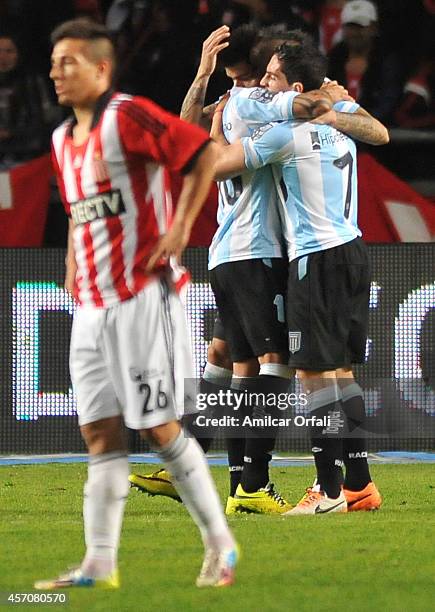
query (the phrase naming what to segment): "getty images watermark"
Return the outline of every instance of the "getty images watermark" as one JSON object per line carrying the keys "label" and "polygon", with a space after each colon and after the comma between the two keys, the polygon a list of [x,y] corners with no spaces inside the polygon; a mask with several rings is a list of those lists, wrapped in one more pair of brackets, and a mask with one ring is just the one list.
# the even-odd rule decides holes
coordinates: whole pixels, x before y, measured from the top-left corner
{"label": "getty images watermark", "polygon": [[292,427],[301,428],[320,427],[329,434],[336,434],[344,424],[340,411],[331,411],[326,415],[320,418],[310,414],[308,406],[308,394],[303,392],[259,392],[246,389],[236,390],[225,388],[219,388],[214,392],[197,392],[194,411],[197,413],[194,419],[197,433],[201,437],[201,430],[211,430],[217,428],[223,428],[234,431],[234,436],[238,430],[261,429],[265,431],[283,427],[287,428]]}

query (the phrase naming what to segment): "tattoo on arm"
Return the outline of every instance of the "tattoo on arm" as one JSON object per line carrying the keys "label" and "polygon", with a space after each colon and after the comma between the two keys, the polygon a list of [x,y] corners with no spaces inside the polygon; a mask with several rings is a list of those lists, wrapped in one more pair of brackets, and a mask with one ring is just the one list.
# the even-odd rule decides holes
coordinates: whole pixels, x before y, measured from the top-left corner
{"label": "tattoo on arm", "polygon": [[338,130],[343,132],[355,139],[368,144],[375,145],[380,145],[388,143],[388,132],[383,124],[367,113],[345,113],[339,112],[336,114],[337,118],[334,127]]}
{"label": "tattoo on arm", "polygon": [[212,116],[217,106],[217,102],[213,102],[215,103],[210,104],[203,108],[203,116]]}
{"label": "tattoo on arm", "polygon": [[181,110],[180,116],[182,119],[191,123],[199,124],[202,117],[205,97],[209,78],[207,77],[201,77],[193,82],[184,99]]}

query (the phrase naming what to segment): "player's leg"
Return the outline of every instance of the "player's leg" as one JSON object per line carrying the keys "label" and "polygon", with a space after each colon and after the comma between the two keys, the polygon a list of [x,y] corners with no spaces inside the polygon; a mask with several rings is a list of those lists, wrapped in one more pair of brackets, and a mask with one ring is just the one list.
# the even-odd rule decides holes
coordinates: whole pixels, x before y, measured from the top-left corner
{"label": "player's leg", "polygon": [[173,482],[184,504],[200,531],[205,550],[204,564],[197,581],[197,586],[225,586],[232,583],[234,576],[234,570],[237,559],[237,546],[226,522],[222,507],[203,452],[195,439],[186,437],[179,424],[174,421],[140,432],[145,435],[154,449],[158,452],[167,469],[171,474]]}
{"label": "player's leg", "polygon": [[[219,324],[221,331],[221,335],[225,337],[231,360],[235,357],[237,360],[241,355],[244,361],[250,362],[249,376],[257,375],[258,369],[258,363],[252,353],[241,326],[237,314],[237,308],[234,304],[232,292],[228,291],[227,283],[228,269],[234,267],[234,263],[219,266],[210,272],[210,280],[218,308],[219,316]],[[245,439],[241,428],[228,429],[224,432],[228,454],[228,461],[230,481],[229,486],[229,495],[227,499],[226,512],[231,515],[234,511],[234,498],[235,492],[240,482],[243,468],[245,451]],[[238,383],[233,376],[230,384],[233,392],[238,393]],[[228,406],[227,410],[230,416],[237,416],[236,412],[230,415]]]}
{"label": "player's leg", "polygon": [[[230,359],[228,346],[225,341],[222,324],[217,316],[214,327],[212,341],[208,349],[206,366],[200,384],[200,392],[206,394],[216,392],[220,387],[229,388],[232,375],[232,363]],[[171,480],[171,475],[164,467],[156,471],[148,474],[132,473],[129,477],[130,484],[136,489],[151,496],[164,496],[182,502]],[[182,419],[182,424],[198,442],[204,452],[208,451],[213,440],[213,436],[202,428],[196,425],[197,412],[189,414],[185,414]]]}
{"label": "player's leg", "polygon": [[[274,489],[274,485],[270,482],[269,465],[275,444],[278,428],[252,424],[244,428],[245,444],[240,483],[235,491],[232,503],[233,511],[240,512],[267,513],[284,513],[291,509],[291,505]],[[285,359],[281,354],[270,353],[261,357],[271,360],[260,365],[258,359],[251,362],[238,362],[234,364],[234,371],[233,388],[245,394],[246,398],[262,397],[271,394],[277,394],[288,391],[288,366],[278,362]],[[245,413],[264,421],[268,413],[274,415],[274,406],[265,406],[260,400],[253,406],[248,398]]]}
{"label": "player's leg", "polygon": [[85,485],[83,510],[86,553],[80,569],[84,577],[107,581],[117,573],[117,559],[125,501],[128,494],[128,483],[126,479],[129,471],[127,446],[124,423],[120,415],[81,426],[81,432],[89,451],[88,479]]}
{"label": "player's leg", "polygon": [[343,463],[342,454],[342,430],[343,422],[341,408],[340,391],[334,370],[321,372],[297,369],[297,374],[307,395],[310,421],[310,440],[316,468],[316,480],[314,486],[307,489],[307,493],[289,514],[311,514],[346,511],[346,500],[342,490],[343,477],[342,468]]}
{"label": "player's leg", "polygon": [[351,368],[342,368],[337,370],[337,375],[341,391],[343,411],[347,419],[347,434],[343,441],[343,457],[346,470],[344,484],[344,493],[346,497],[349,511],[374,510],[381,506],[382,500],[381,496],[371,477],[368,461],[368,451],[365,404],[362,390],[355,380]]}
{"label": "player's leg", "polygon": [[36,583],[34,587],[42,589],[63,588],[73,586],[108,588],[117,588],[119,584],[117,568],[117,558],[125,500],[128,493],[128,459],[124,425],[119,406],[105,361],[105,354],[101,349],[101,337],[103,332],[105,312],[101,310],[79,309],[75,316],[72,330],[70,368],[74,389],[77,396],[80,429],[89,451],[88,477],[84,489],[83,515],[86,546],[86,554],[78,569],[67,573],[56,579]]}
{"label": "player's leg", "polygon": [[[291,373],[288,364],[287,331],[285,323],[285,302],[287,285],[288,265],[287,261],[282,259],[263,259],[241,264],[249,267],[249,284],[246,288],[246,301],[242,292],[240,298],[244,314],[242,320],[245,332],[251,347],[259,362],[259,374],[253,382],[252,391],[263,397],[288,393]],[[246,439],[244,465],[239,496],[244,492],[251,498],[254,494],[263,497],[266,490],[268,499],[265,508],[269,511],[281,513],[289,510],[291,506],[275,491],[269,475],[269,464],[279,428],[268,427],[266,431],[260,426],[252,425],[245,432]],[[258,404],[254,409],[258,416],[276,415],[277,407]],[[252,306],[248,308],[248,299]]]}
{"label": "player's leg", "polygon": [[[233,262],[219,266],[212,272],[211,281],[230,347],[234,373],[233,386],[248,398],[252,393],[261,394],[272,392],[279,382],[286,392],[288,387],[287,346],[284,299],[287,276],[287,263],[280,259],[256,260]],[[269,482],[269,463],[277,432],[270,429],[266,432],[260,427],[252,426],[244,430],[245,439],[241,480],[237,492],[231,491],[236,500],[243,498],[243,503],[236,501],[240,510],[255,512],[284,512],[290,508]],[[242,457],[242,443],[237,447],[237,440],[229,440],[230,448],[234,446],[233,453],[234,459],[240,461]],[[254,410],[266,412],[271,408],[258,405]],[[253,407],[247,404],[246,409],[251,411]],[[230,464],[230,469],[239,466]]]}
{"label": "player's leg", "polygon": [[335,370],[343,364],[346,358],[347,337],[349,333],[351,305],[349,300],[345,253],[338,247],[305,256],[291,262],[289,267],[288,298],[287,312],[291,354],[290,365],[296,368],[308,398],[309,434],[316,467],[317,481],[314,487],[308,487],[307,494],[289,514],[336,512],[346,511],[346,502],[341,487],[343,480],[342,438],[345,424],[342,412],[340,391]]}
{"label": "player's leg", "polygon": [[[113,359],[113,371],[117,391],[125,408],[124,415],[127,426],[140,431],[147,436],[152,446],[156,449],[170,474],[179,495],[201,531],[206,549],[207,560],[211,554],[213,562],[208,573],[199,580],[199,586],[227,584],[231,582],[236,555],[234,541],[226,523],[222,507],[209,471],[205,456],[195,439],[186,436],[176,419],[194,401],[185,385],[185,380],[193,378],[193,367],[185,315],[178,294],[164,281],[151,283],[133,300],[126,304],[116,321],[119,344],[117,359]],[[222,566],[222,572],[217,570]]]}
{"label": "player's leg", "polygon": [[[244,435],[244,431],[238,432],[230,432],[227,433],[226,440],[230,481],[229,495],[227,499],[226,510],[226,514],[232,514],[242,509],[239,505],[236,498],[236,494],[242,479],[245,461],[246,440]],[[233,376],[231,384],[232,391],[236,394],[243,394],[249,385],[258,375],[259,369],[258,360],[254,357],[243,362],[238,362],[233,364]],[[246,413],[247,408],[242,404],[238,411],[239,418],[243,418]]]}
{"label": "player's leg", "polygon": [[[230,388],[232,375],[232,363],[229,352],[229,348],[225,338],[223,326],[218,314],[215,320],[212,341],[209,346],[207,352],[207,361],[199,387],[199,392],[206,397],[210,394],[216,395],[220,389],[225,391]],[[191,414],[185,414],[182,420],[183,426],[196,438],[202,449],[206,453],[209,449],[214,438],[214,432],[197,425],[196,420],[198,413],[195,412]],[[206,410],[201,413],[207,417],[212,418],[215,414],[216,410],[216,406],[207,406]]]}
{"label": "player's leg", "polygon": [[355,380],[350,363],[364,363],[366,354],[371,274],[366,245],[359,239],[348,245],[351,261],[355,263],[349,269],[353,288],[351,320],[348,342],[348,361],[344,367],[337,370],[337,376],[341,388],[343,409],[347,419],[347,433],[343,441],[343,455],[346,472],[344,484],[344,490],[350,511],[361,510],[370,510],[379,508],[382,502],[381,496],[371,478],[368,462],[367,423],[365,405],[362,390]]}

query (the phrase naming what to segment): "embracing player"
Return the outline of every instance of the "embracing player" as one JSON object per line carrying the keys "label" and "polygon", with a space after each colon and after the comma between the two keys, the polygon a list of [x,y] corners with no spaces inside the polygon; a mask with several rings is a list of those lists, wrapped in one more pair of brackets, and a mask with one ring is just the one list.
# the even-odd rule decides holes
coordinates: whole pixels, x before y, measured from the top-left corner
{"label": "embracing player", "polygon": [[[368,257],[356,222],[357,208],[356,151],[354,142],[338,130],[347,129],[353,122],[353,131],[360,139],[377,144],[388,143],[388,131],[366,113],[349,115],[332,110],[312,122],[285,122],[266,125],[241,143],[225,146],[218,165],[217,177],[222,178],[272,164],[278,189],[284,184],[283,211],[285,234],[288,242],[290,263],[288,288],[287,321],[292,339],[290,364],[294,366],[309,395],[311,414],[320,417],[339,416],[342,408],[349,424],[360,432],[344,439],[346,478],[342,492],[343,435],[342,422],[339,427],[313,426],[311,433],[312,446],[317,470],[317,483],[289,514],[309,514],[346,511],[348,502],[352,510],[378,508],[382,501],[369,473],[364,432],[365,413],[361,390],[353,378],[351,363],[364,361],[367,329],[370,283]],[[325,61],[312,44],[298,45],[284,44],[272,58],[262,83],[275,93],[283,89],[298,91],[320,86],[325,76]],[[213,133],[225,143],[219,117],[214,120]]]}

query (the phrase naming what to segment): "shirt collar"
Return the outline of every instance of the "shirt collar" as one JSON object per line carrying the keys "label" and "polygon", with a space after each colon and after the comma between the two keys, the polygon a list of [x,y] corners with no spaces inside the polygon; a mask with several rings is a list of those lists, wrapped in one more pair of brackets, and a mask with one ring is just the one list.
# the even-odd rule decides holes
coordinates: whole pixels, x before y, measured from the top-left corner
{"label": "shirt collar", "polygon": [[[92,131],[97,125],[100,120],[102,115],[111,99],[115,91],[111,88],[100,95],[96,102],[92,120],[90,130]],[[77,122],[75,116],[73,116],[68,131],[71,137],[73,129]]]}

